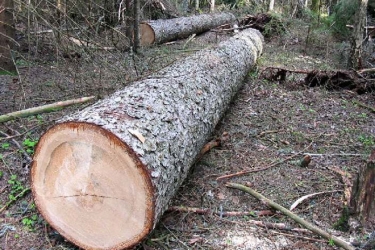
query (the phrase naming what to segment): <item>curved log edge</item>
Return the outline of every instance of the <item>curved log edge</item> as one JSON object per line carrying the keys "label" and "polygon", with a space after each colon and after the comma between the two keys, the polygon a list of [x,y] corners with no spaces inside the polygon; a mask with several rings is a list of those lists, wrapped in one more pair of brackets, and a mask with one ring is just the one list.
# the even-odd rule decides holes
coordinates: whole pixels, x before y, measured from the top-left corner
{"label": "curved log edge", "polygon": [[37,146],[31,173],[32,181],[31,185],[37,206],[48,223],[70,241],[85,249],[119,249],[131,247],[137,244],[152,230],[167,207],[168,203],[188,174],[189,169],[231,101],[241,86],[246,75],[262,52],[263,38],[258,30],[248,29],[210,49],[203,50],[171,65],[145,79],[136,82],[87,108],[65,117],[43,135]]}

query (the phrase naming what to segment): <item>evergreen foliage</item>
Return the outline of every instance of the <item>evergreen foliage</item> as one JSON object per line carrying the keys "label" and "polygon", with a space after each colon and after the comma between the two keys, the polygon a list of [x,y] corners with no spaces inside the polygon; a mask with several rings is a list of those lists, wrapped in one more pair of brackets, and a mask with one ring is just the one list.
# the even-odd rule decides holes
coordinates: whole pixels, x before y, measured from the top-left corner
{"label": "evergreen foliage", "polygon": [[340,0],[336,5],[334,8],[333,13],[328,19],[329,23],[330,21],[334,30],[334,33],[342,37],[346,37],[349,36],[350,32],[350,28],[346,27],[346,25],[351,24],[353,24],[354,20],[353,20],[356,10],[358,7],[358,3],[357,1],[349,0]]}

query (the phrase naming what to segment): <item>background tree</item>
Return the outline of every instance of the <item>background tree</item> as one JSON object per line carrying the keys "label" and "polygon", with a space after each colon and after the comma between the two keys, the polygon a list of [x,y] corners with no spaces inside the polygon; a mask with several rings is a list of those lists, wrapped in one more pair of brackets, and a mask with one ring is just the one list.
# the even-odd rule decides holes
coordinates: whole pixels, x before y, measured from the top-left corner
{"label": "background tree", "polygon": [[139,49],[140,45],[140,36],[139,32],[140,14],[140,0],[135,0],[133,1],[134,7],[134,51],[138,52],[136,51]]}
{"label": "background tree", "polygon": [[357,0],[358,2],[358,8],[355,14],[354,21],[354,28],[351,40],[351,55],[349,61],[349,66],[355,69],[358,69],[362,67],[362,54],[364,38],[364,32],[366,24],[366,20],[368,0]]}
{"label": "background tree", "polygon": [[13,0],[0,0],[0,71],[16,72],[16,69],[12,59],[11,53],[11,49],[13,46],[15,41],[14,39],[15,35],[15,31],[13,19]]}
{"label": "background tree", "polygon": [[125,0],[126,16],[126,36],[129,40],[129,46],[132,47],[133,45],[133,33],[134,21],[132,13],[133,13],[132,9],[131,0]]}
{"label": "background tree", "polygon": [[311,8],[311,12],[312,11],[315,13],[319,13],[320,5],[321,3],[320,2],[322,1],[318,0],[312,0]]}
{"label": "background tree", "polygon": [[270,0],[269,3],[269,11],[273,11],[274,7],[274,0]]}

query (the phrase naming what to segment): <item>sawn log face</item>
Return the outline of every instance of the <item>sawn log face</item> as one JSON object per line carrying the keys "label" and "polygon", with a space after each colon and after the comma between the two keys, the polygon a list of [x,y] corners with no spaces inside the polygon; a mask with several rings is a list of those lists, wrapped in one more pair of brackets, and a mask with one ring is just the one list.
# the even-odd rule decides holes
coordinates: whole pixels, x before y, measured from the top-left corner
{"label": "sawn log face", "polygon": [[[37,147],[33,165],[32,178],[32,187],[37,206],[50,224],[59,229],[59,214],[50,214],[44,203],[49,203],[44,193],[43,179],[48,179],[48,173],[40,174],[48,167],[44,166],[52,156],[43,156],[43,154],[51,154],[51,142],[62,146],[65,132],[72,130],[71,138],[82,136],[84,142],[68,142],[60,151],[70,155],[74,164],[88,165],[81,158],[88,156],[92,162],[100,161],[99,154],[109,159],[114,158],[114,162],[104,161],[95,165],[96,169],[93,174],[88,177],[88,181],[97,180],[89,185],[92,193],[103,184],[103,180],[111,181],[104,171],[113,169],[115,183],[123,182],[131,188],[139,182],[141,188],[130,197],[142,201],[149,204],[136,213],[144,213],[144,218],[152,221],[145,222],[138,235],[122,242],[100,248],[88,239],[76,239],[80,233],[63,231],[59,232],[79,246],[87,248],[106,249],[129,247],[135,244],[154,228],[162,213],[167,209],[169,201],[188,174],[189,169],[241,85],[248,72],[262,52],[263,36],[256,30],[248,29],[213,48],[201,51],[174,64],[142,80],[136,82],[83,110],[65,117],[42,137]],[[137,182],[130,175],[120,175],[128,165],[133,169],[132,176],[138,172],[143,175]],[[58,138],[62,143],[47,139],[53,135],[54,131],[61,134]],[[127,197],[119,197],[116,202],[124,206],[132,201],[126,201]],[[128,156],[114,157],[123,149]],[[59,157],[54,166],[65,160]],[[96,147],[102,147],[94,152],[105,152],[92,155]],[[96,131],[104,136],[93,137]],[[108,227],[118,222],[115,220],[108,223]],[[110,195],[100,194],[101,200]],[[103,141],[111,146],[98,145]],[[94,174],[106,176],[101,179]],[[76,131],[69,128],[76,125]],[[90,144],[90,150],[83,149]],[[121,214],[121,207],[115,209]],[[123,166],[118,162],[127,161]],[[133,163],[125,159],[135,159]],[[110,143],[113,139],[117,143]],[[107,132],[112,136],[107,136]],[[110,209],[114,209],[111,204]]]}

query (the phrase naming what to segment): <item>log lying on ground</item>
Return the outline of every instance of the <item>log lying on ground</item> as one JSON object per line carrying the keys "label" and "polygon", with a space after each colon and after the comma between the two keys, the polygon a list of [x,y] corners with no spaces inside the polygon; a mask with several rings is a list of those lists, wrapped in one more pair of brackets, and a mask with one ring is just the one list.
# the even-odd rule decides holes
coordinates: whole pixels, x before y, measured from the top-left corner
{"label": "log lying on ground", "polygon": [[35,151],[31,174],[31,186],[37,207],[48,223],[69,240],[84,249],[119,249],[133,246],[145,237],[155,226],[162,213],[167,209],[167,204],[187,175],[188,171],[247,74],[262,50],[262,36],[257,30],[249,29],[220,44],[216,48],[203,50],[121,90],[89,107],[64,118],[41,137]]}
{"label": "log lying on ground", "polygon": [[199,34],[221,25],[226,23],[230,23],[236,20],[235,16],[230,13],[217,13],[213,14],[205,14],[193,16],[177,18],[173,19],[163,19],[144,22],[140,24],[141,44],[143,46],[151,45],[155,43],[159,44],[178,39],[182,39],[187,37],[192,34]]}

